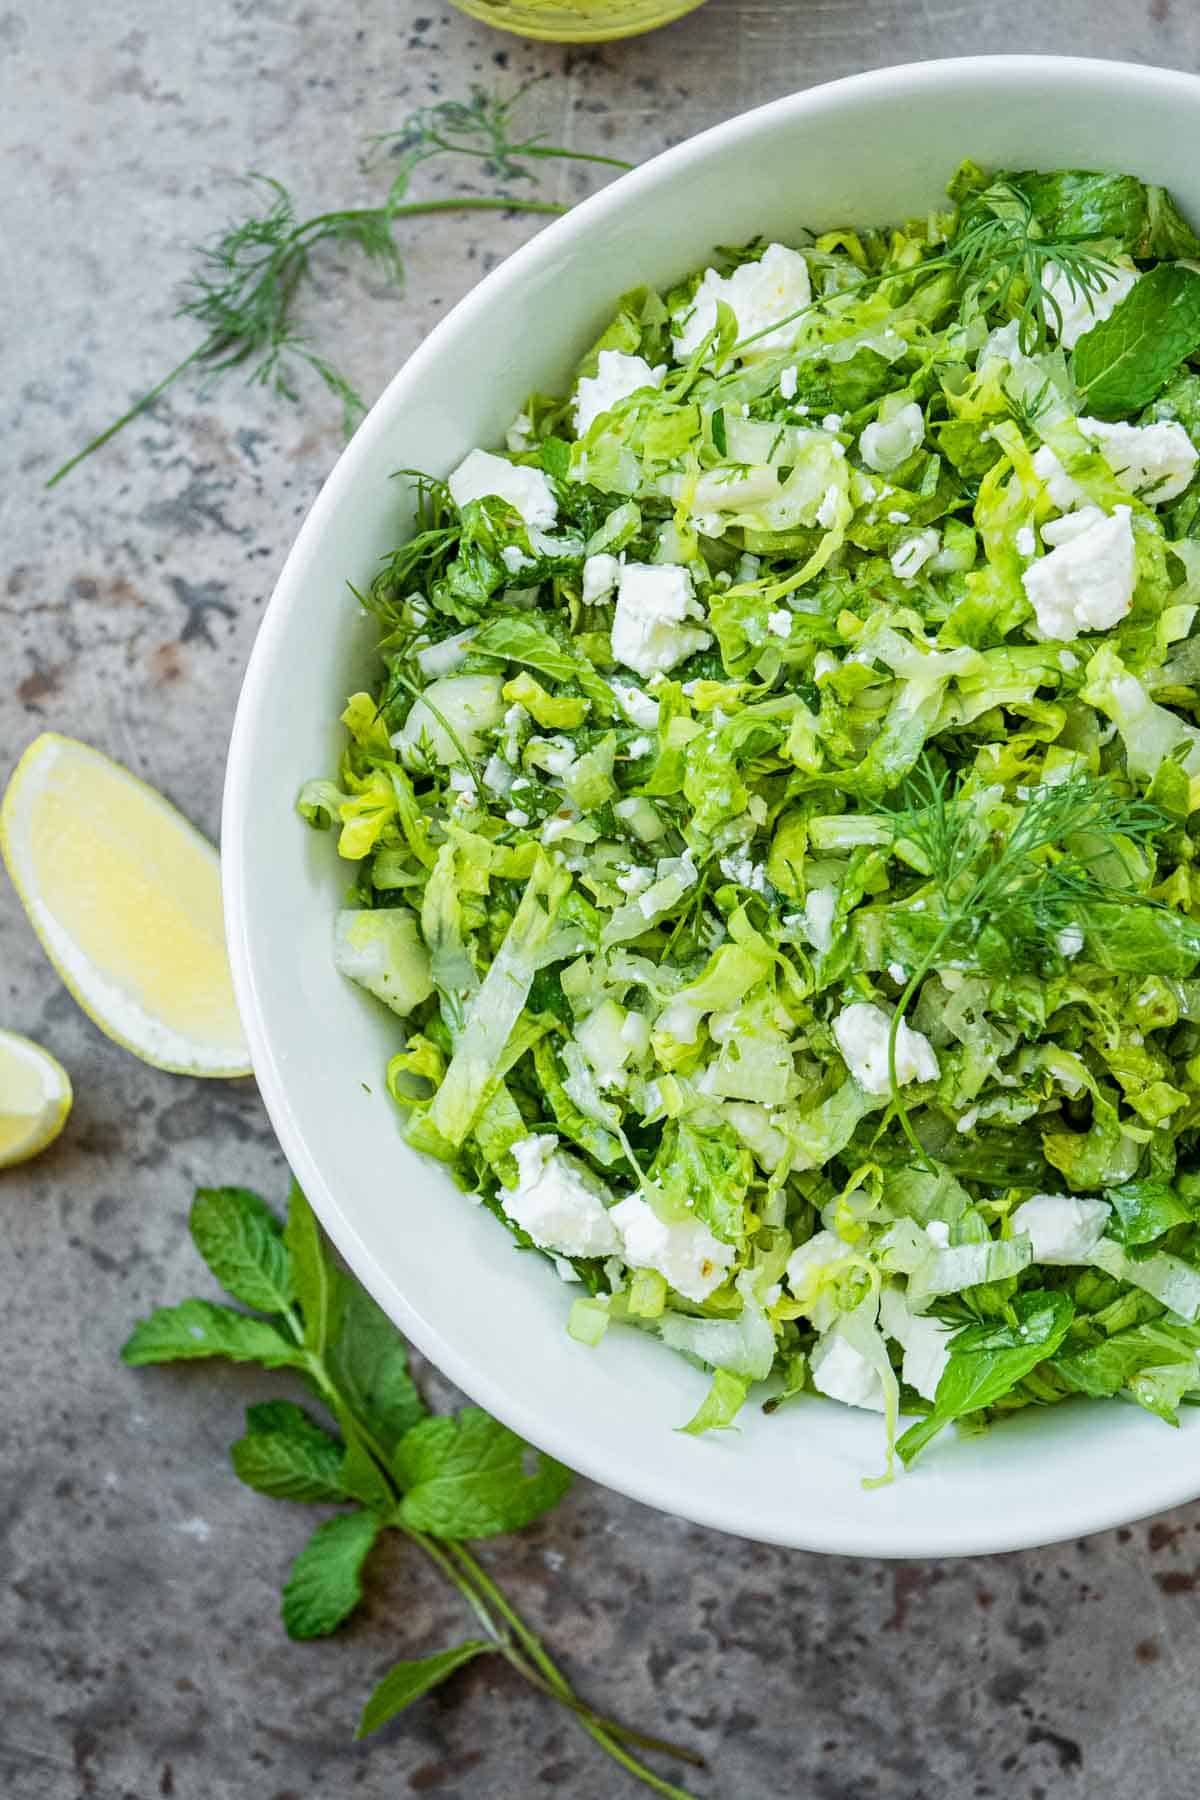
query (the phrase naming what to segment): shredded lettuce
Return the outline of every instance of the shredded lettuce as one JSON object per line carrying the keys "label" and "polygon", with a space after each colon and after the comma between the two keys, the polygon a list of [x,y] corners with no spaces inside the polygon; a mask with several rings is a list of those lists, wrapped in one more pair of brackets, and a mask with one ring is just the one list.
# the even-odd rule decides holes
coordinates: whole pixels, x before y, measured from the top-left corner
{"label": "shredded lettuce", "polygon": [[[1117,1395],[1171,1421],[1200,1389],[1200,692],[1200,242],[1167,194],[1130,176],[1071,171],[986,173],[964,163],[945,210],[891,229],[834,229],[778,250],[756,239],[664,292],[627,292],[565,393],[533,396],[497,473],[505,494],[452,501],[452,481],[419,480],[415,527],[361,597],[381,621],[379,681],[347,701],[341,765],[303,787],[297,807],[353,872],[333,933],[336,965],[405,1020],[386,1078],[410,1144],[440,1159],[522,1247],[584,1287],[568,1310],[571,1337],[596,1345],[611,1326],[651,1335],[710,1373],[690,1434],[729,1428],[765,1381],[795,1419],[815,1392],[880,1415],[889,1473],[955,1420],[971,1431],[1020,1406]],[[554,1244],[580,1162],[615,1206],[607,1256],[565,1257]],[[531,1163],[521,1143],[537,1133],[541,1174],[514,1227],[505,1207]]]}

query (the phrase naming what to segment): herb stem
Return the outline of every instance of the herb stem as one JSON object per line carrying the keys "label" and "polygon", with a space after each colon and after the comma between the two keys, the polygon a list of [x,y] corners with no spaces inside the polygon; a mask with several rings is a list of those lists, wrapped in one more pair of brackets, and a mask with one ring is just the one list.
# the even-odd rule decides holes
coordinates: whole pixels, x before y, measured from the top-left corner
{"label": "herb stem", "polygon": [[670,1800],[695,1800],[686,1791],[658,1776],[622,1749],[613,1733],[617,1732],[644,1748],[653,1748],[698,1766],[703,1766],[703,1759],[693,1752],[663,1740],[650,1739],[616,1725],[579,1703],[569,1683],[545,1650],[540,1640],[515,1610],[478,1561],[461,1543],[450,1545],[450,1554],[495,1610],[506,1622],[544,1678],[544,1690],[576,1712],[584,1728],[615,1760],[638,1780]]}
{"label": "herb stem", "polygon": [[101,448],[150,405],[181,375],[191,366],[209,354],[214,346],[214,340],[210,337],[200,344],[153,387],[145,393],[120,417],[56,470],[45,484],[47,489],[52,488],[90,454]]}

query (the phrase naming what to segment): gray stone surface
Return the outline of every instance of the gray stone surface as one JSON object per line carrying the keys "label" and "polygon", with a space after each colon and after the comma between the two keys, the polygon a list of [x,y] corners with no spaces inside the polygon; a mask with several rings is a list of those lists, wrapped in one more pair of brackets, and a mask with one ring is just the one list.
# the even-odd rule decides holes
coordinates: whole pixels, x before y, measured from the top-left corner
{"label": "gray stone surface", "polygon": [[[0,764],[45,726],[81,733],[160,786],[215,834],[224,751],[239,679],[265,599],[297,524],[339,449],[334,409],[312,390],[296,409],[228,380],[208,398],[188,383],[51,496],[40,489],[47,472],[192,342],[171,308],[189,246],[228,216],[235,176],[252,167],[283,175],[306,207],[373,191],[354,166],[360,142],[432,94],[460,92],[467,81],[548,72],[531,114],[571,140],[642,156],[751,103],[864,65],[1015,47],[1200,65],[1200,14],[1185,0],[959,0],[720,0],[655,38],[574,54],[510,42],[421,0],[109,0],[11,0],[0,13],[3,395]],[[192,1185],[223,1178],[281,1192],[286,1175],[252,1084],[192,1083],[142,1068],[81,1018],[41,958],[10,890],[0,888],[0,1021],[48,1042],[72,1071],[79,1099],[67,1134],[36,1166],[0,1176],[0,1792],[10,1800],[244,1800],[561,1795],[594,1800],[632,1791],[564,1718],[486,1664],[466,1673],[373,1744],[353,1747],[350,1727],[366,1689],[399,1650],[432,1647],[467,1628],[455,1602],[399,1549],[383,1558],[367,1614],[337,1641],[289,1645],[276,1621],[279,1578],[307,1530],[306,1516],[240,1489],[224,1459],[246,1401],[279,1389],[271,1378],[205,1369],[131,1374],[115,1358],[132,1316],[198,1282],[183,1223]],[[729,1800],[957,1800],[1071,1795],[1178,1800],[1197,1789],[1194,1682],[1200,1650],[1200,1508],[1058,1549],[989,1560],[892,1566],[784,1553],[717,1537],[581,1484],[552,1519],[488,1555],[598,1704],[694,1742],[712,1759],[696,1792]],[[324,261],[307,322],[370,395],[440,313],[532,226],[496,219],[425,224],[407,234],[408,296],[400,303],[349,254]],[[550,191],[570,197],[577,179],[558,167]]]}

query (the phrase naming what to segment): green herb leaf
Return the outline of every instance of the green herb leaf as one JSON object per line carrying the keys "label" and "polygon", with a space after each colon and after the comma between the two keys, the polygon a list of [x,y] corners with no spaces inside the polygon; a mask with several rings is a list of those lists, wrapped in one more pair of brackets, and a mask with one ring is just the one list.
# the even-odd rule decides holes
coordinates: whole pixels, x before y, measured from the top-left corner
{"label": "green herb leaf", "polygon": [[367,1445],[354,1427],[352,1420],[346,1418],[343,1422],[346,1438],[346,1451],[342,1471],[342,1479],[348,1494],[379,1515],[389,1514],[393,1510],[394,1496],[387,1480]]}
{"label": "green herb leaf", "polygon": [[239,1362],[258,1363],[267,1368],[304,1365],[303,1353],[268,1321],[251,1317],[219,1304],[193,1297],[173,1307],[160,1308],[136,1324],[120,1355],[129,1366],[217,1357]]}
{"label": "green herb leaf", "polygon": [[716,1369],[710,1387],[697,1411],[681,1430],[692,1435],[700,1435],[710,1430],[730,1428],[745,1401],[749,1386],[748,1381],[723,1369]]}
{"label": "green herb leaf", "polygon": [[361,1739],[380,1728],[418,1699],[445,1681],[458,1669],[482,1654],[493,1653],[496,1646],[483,1640],[467,1640],[454,1647],[423,1658],[399,1661],[386,1673],[369,1698],[363,1710],[356,1732],[356,1738]]}
{"label": "green herb leaf", "polygon": [[1078,341],[1071,368],[1080,396],[1080,409],[1107,418],[1138,411],[1151,402],[1178,370],[1180,364],[1200,347],[1200,274],[1181,265],[1163,263],[1143,275],[1108,318],[1097,323]]}
{"label": "green herb leaf", "polygon": [[318,1357],[323,1356],[330,1338],[335,1288],[333,1267],[326,1258],[317,1221],[298,1183],[293,1181],[290,1193],[284,1242],[290,1255],[295,1292],[303,1317],[305,1348]]}
{"label": "green herb leaf", "polygon": [[401,1485],[407,1489],[401,1507],[402,1520],[412,1528],[437,1537],[456,1539],[482,1537],[517,1530],[553,1507],[568,1489],[572,1478],[569,1469],[526,1445],[518,1436],[480,1410],[467,1407],[453,1417],[429,1418],[412,1428],[397,1446],[393,1466]]}
{"label": "green herb leaf", "polygon": [[576,681],[584,694],[607,713],[614,711],[614,698],[610,687],[596,673],[589,660],[580,652],[564,649],[543,626],[527,614],[502,616],[489,623],[472,641],[472,649],[530,667],[557,681]]}
{"label": "green herb leaf", "polygon": [[245,1188],[223,1187],[198,1189],[190,1212],[189,1225],[195,1245],[218,1282],[239,1302],[267,1313],[285,1312],[294,1296],[289,1258],[278,1219],[259,1195]]}
{"label": "green herb leaf", "polygon": [[351,1497],[342,1475],[344,1449],[331,1435],[313,1421],[302,1408],[290,1402],[280,1401],[249,1407],[246,1417],[247,1433],[232,1445],[230,1455],[236,1475],[250,1487],[276,1499],[310,1503],[339,1503]]}
{"label": "green herb leaf", "polygon": [[288,1635],[295,1639],[310,1639],[332,1633],[356,1608],[364,1596],[361,1575],[364,1563],[382,1527],[381,1521],[368,1511],[357,1511],[332,1518],[319,1526],[295,1560],[282,1596],[282,1619]]}
{"label": "green herb leaf", "polygon": [[965,1328],[952,1342],[949,1359],[939,1382],[932,1413],[905,1432],[896,1446],[906,1464],[950,1421],[991,1406],[1027,1376],[1040,1362],[1051,1358],[1063,1340],[1074,1315],[1074,1304],[1066,1293],[1039,1289],[1017,1294],[1011,1304],[1016,1323],[990,1321]]}
{"label": "green herb leaf", "polygon": [[384,1312],[357,1282],[335,1270],[340,1297],[334,1309],[338,1329],[326,1352],[326,1366],[330,1377],[351,1411],[368,1426],[374,1438],[389,1455],[398,1439],[424,1416],[426,1411],[410,1373],[405,1342]]}

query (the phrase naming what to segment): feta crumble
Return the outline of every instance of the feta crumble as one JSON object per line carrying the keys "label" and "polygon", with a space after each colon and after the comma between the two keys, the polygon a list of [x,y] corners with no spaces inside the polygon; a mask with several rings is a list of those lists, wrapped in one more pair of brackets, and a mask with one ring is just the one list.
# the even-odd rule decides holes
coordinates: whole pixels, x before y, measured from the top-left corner
{"label": "feta crumble", "polygon": [[620,1249],[620,1237],[613,1219],[617,1208],[607,1208],[608,1191],[577,1158],[558,1150],[558,1138],[552,1134],[532,1134],[511,1146],[518,1171],[517,1187],[502,1189],[502,1203],[508,1216],[542,1248],[573,1257],[604,1256]]}
{"label": "feta crumble", "polygon": [[1096,323],[1108,318],[1138,280],[1138,271],[1128,258],[1121,258],[1111,272],[1101,275],[1099,288],[1088,292],[1073,281],[1067,270],[1053,263],[1048,264],[1043,277],[1043,283],[1048,302],[1046,309],[1047,325],[1059,338],[1064,349],[1071,350]]}
{"label": "feta crumble", "polygon": [[760,331],[768,332],[753,345],[754,353],[765,354],[787,348],[796,333],[785,328],[768,330],[811,302],[811,286],[807,262],[801,254],[777,243],[770,244],[758,261],[740,264],[729,276],[721,276],[714,268],[707,269],[694,295],[690,311],[677,320],[672,342],[677,360],[687,362],[715,326],[719,301],[731,307],[736,319],[739,339],[755,336]]}
{"label": "feta crumble", "polygon": [[735,1256],[734,1247],[719,1242],[703,1222],[694,1217],[668,1222],[662,1220],[639,1194],[631,1194],[612,1208],[608,1218],[620,1231],[624,1261],[631,1267],[654,1269],[664,1277],[670,1287],[694,1302],[703,1302],[721,1284]]}
{"label": "feta crumble", "polygon": [[[1042,528],[1047,541],[1058,540],[1055,548],[1025,571],[1022,577],[1026,595],[1035,612],[1039,635],[1044,639],[1074,640],[1082,631],[1104,630],[1118,623],[1131,609],[1136,579],[1135,553],[1130,509],[1120,505],[1109,517],[1093,506]],[[1070,522],[1070,533],[1062,530]]]}
{"label": "feta crumble", "polygon": [[595,376],[580,378],[577,389],[574,412],[577,436],[583,437],[597,418],[640,389],[661,387],[667,372],[667,365],[661,364],[653,368],[640,356],[612,350],[601,350],[598,355],[598,368]]}
{"label": "feta crumble", "polygon": [[[842,1010],[833,1021],[832,1029],[838,1048],[851,1075],[866,1092],[880,1096],[889,1092],[888,1045],[892,1019],[881,1007],[868,1002],[853,1002]],[[915,1080],[922,1082],[936,1080],[940,1072],[936,1055],[927,1037],[911,1028],[902,1020],[897,1031],[895,1051],[896,1080],[901,1086]]]}
{"label": "feta crumble", "polygon": [[558,511],[555,496],[547,476],[539,469],[514,464],[495,454],[474,448],[450,476],[447,483],[452,500],[460,509],[473,501],[490,497],[498,498],[514,508],[528,526],[547,528],[556,524]]}
{"label": "feta crumble", "polygon": [[1074,1266],[1088,1263],[1102,1235],[1112,1209],[1106,1201],[1038,1193],[1017,1207],[1010,1217],[1014,1233],[1028,1233],[1034,1261],[1051,1265]]}
{"label": "feta crumble", "polygon": [[607,599],[616,588],[620,577],[621,565],[616,556],[606,553],[597,553],[586,558],[583,568],[582,583],[582,599],[584,604],[597,604]]}
{"label": "feta crumble", "polygon": [[693,598],[690,571],[677,564],[634,564],[622,567],[611,640],[613,658],[644,678],[673,668],[693,654],[710,646],[711,634],[685,621],[704,618],[703,610]]}

